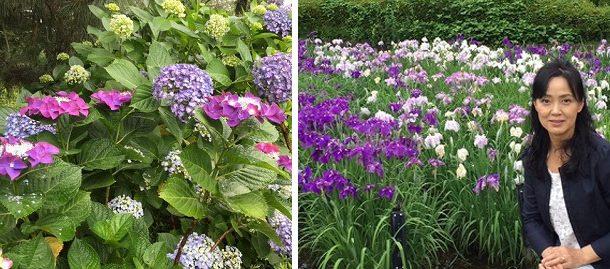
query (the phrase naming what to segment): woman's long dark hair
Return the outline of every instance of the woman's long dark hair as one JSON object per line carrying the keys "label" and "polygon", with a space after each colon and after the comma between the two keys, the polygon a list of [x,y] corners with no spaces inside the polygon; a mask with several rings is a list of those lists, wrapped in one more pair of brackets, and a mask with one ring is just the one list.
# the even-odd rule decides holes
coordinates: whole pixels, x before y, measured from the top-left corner
{"label": "woman's long dark hair", "polygon": [[580,102],[584,102],[583,109],[577,115],[574,134],[572,138],[564,144],[562,150],[569,156],[569,161],[564,165],[562,165],[562,171],[569,173],[579,172],[588,176],[588,165],[589,155],[593,148],[593,135],[596,133],[590,113],[588,110],[583,83],[579,71],[571,64],[565,60],[557,59],[548,63],[541,68],[536,75],[533,83],[531,112],[530,114],[532,141],[529,149],[526,154],[527,160],[524,166],[534,170],[540,180],[544,178],[541,173],[546,173],[546,161],[550,146],[550,138],[547,130],[541,125],[538,114],[534,106],[534,102],[545,95],[548,87],[549,81],[553,78],[558,77],[562,77],[566,79],[574,97]]}

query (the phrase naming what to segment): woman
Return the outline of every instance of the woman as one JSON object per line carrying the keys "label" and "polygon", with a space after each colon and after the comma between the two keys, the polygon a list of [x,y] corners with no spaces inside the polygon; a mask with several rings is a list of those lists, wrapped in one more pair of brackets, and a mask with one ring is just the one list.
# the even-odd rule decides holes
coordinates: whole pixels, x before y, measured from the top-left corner
{"label": "woman", "polygon": [[527,240],[532,247],[542,258],[539,268],[553,269],[562,268],[610,268],[610,144],[605,140],[596,134],[587,106],[584,88],[579,72],[568,62],[561,60],[555,60],[542,67],[537,73],[533,85],[531,113],[532,133],[532,144],[524,154],[525,180],[522,216],[524,232]]}

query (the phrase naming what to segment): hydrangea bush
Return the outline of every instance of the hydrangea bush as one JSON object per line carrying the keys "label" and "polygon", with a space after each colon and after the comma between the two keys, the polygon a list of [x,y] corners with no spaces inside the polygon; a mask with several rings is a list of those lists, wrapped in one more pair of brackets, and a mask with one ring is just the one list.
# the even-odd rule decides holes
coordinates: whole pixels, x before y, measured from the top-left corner
{"label": "hydrangea bush", "polygon": [[[281,65],[269,64],[263,72],[282,73],[281,81],[254,72],[255,64],[275,55],[289,55],[291,48],[290,39],[264,27],[264,14],[247,11],[240,16],[214,6],[176,0],[150,1],[148,8],[120,7],[114,3],[89,8],[101,20],[103,28],[87,27],[92,41],[72,44],[74,50],[57,55],[60,64],[40,76],[40,81],[23,89],[11,107],[0,107],[0,199],[0,259],[3,268],[290,268],[291,174],[291,114],[289,58]],[[248,9],[261,5],[267,8],[268,2],[253,3]]]}

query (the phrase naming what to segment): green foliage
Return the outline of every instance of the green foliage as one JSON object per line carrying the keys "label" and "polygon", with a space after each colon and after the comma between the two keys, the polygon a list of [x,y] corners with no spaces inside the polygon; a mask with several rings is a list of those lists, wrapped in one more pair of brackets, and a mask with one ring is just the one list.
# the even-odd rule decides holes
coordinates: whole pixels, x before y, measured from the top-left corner
{"label": "green foliage", "polygon": [[487,44],[496,44],[504,37],[510,36],[511,39],[522,43],[546,43],[554,39],[561,42],[590,41],[597,41],[610,34],[606,23],[610,18],[610,6],[596,5],[586,0],[571,1],[567,0],[537,0],[533,1],[513,0],[470,0],[466,1],[428,0],[332,0],[328,1],[305,1],[299,3],[299,21],[300,37],[305,37],[314,30],[319,38],[328,40],[333,39],[354,40],[370,43],[400,41],[407,39],[419,39],[426,37],[431,40],[437,37],[456,37],[460,34],[473,38]]}
{"label": "green foliage", "polygon": [[[175,251],[179,242],[191,223],[196,223],[192,230],[210,236],[222,249],[227,245],[236,246],[243,253],[242,266],[256,268],[279,268],[287,259],[270,252],[268,240],[280,243],[279,237],[267,222],[277,209],[290,217],[290,202],[266,186],[275,183],[289,184],[290,175],[275,160],[253,148],[258,142],[275,143],[287,154],[277,127],[266,121],[249,120],[230,128],[225,119],[215,120],[210,118],[198,107],[196,113],[197,124],[192,117],[186,122],[176,118],[167,103],[154,99],[152,86],[162,67],[177,63],[194,64],[207,71],[214,80],[214,94],[255,92],[251,70],[254,61],[271,53],[291,51],[291,43],[266,29],[251,30],[249,25],[262,22],[262,17],[247,11],[238,16],[192,1],[186,4],[185,18],[166,13],[161,6],[162,1],[150,1],[136,7],[120,4],[121,11],[133,21],[133,35],[120,39],[110,26],[112,14],[100,5],[85,6],[88,14],[97,20],[88,27],[81,26],[93,43],[71,43],[73,49],[63,62],[52,61],[46,70],[53,79],[43,84],[36,82],[0,96],[5,103],[0,103],[0,129],[5,128],[6,117],[27,105],[27,97],[55,96],[61,91],[77,93],[89,106],[87,116],[62,115],[54,120],[37,115],[31,117],[47,124],[56,124],[56,133],[44,132],[26,139],[33,142],[48,142],[61,150],[51,164],[42,164],[22,170],[20,176],[13,181],[0,174],[0,243],[5,255],[15,262],[14,269],[37,268],[176,268],[166,255]],[[114,110],[90,96],[100,90],[133,93],[131,103]],[[221,40],[213,40],[205,33],[204,26],[211,16],[218,14],[228,19],[229,28]],[[113,211],[110,207],[112,197],[128,197],[141,211],[132,214]],[[83,84],[68,84],[64,78],[70,66],[81,65],[90,76]],[[182,166],[180,171],[170,171],[166,155],[177,150]],[[221,59],[230,55],[238,57],[240,65],[226,66]]]}

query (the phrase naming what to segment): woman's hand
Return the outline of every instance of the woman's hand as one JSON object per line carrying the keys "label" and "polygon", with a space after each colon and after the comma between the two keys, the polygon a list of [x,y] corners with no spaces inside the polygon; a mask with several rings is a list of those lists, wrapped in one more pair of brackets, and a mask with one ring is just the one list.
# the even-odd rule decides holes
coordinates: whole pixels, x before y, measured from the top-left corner
{"label": "woman's hand", "polygon": [[563,246],[558,247],[550,247],[544,250],[542,254],[543,258],[541,262],[542,268],[555,268],[555,266],[562,266],[562,268],[575,268],[579,267],[583,265],[589,264],[584,258],[580,249],[576,249]]}
{"label": "woman's hand", "polygon": [[539,265],[539,269],[564,269],[561,264],[555,266],[547,267],[545,267],[542,263],[540,264]]}

